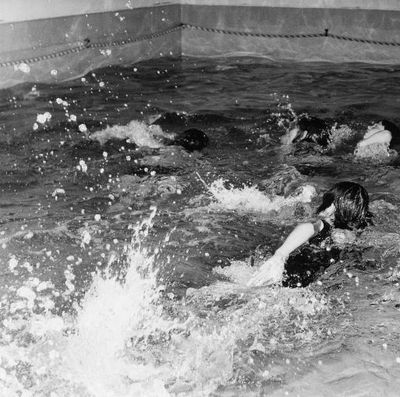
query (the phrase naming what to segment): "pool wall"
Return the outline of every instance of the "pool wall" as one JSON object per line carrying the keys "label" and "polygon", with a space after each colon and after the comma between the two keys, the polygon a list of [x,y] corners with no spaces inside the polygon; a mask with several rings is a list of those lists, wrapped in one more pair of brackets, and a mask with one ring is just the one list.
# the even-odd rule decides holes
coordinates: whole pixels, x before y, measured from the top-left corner
{"label": "pool wall", "polygon": [[28,0],[2,0],[0,6],[0,88],[6,88],[22,82],[55,82],[78,77],[94,69],[113,64],[127,65],[143,60],[169,56],[173,57],[248,56],[266,57],[273,60],[304,61],[355,62],[400,64],[400,2],[396,0],[243,0],[213,0],[152,1],[135,0],[35,0],[35,6]]}
{"label": "pool wall", "polygon": [[400,63],[400,12],[391,10],[327,8],[311,8],[248,6],[231,6],[227,7],[223,5],[214,6],[182,4],[181,17],[185,23],[203,28],[184,29],[182,36],[182,54],[189,56],[206,56],[239,55],[264,56],[272,59],[306,61]]}

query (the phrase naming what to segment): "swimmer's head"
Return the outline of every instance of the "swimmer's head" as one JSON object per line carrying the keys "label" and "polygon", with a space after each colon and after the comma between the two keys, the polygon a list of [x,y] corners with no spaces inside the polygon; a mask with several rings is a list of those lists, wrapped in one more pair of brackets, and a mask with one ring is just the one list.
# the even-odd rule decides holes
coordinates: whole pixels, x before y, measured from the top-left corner
{"label": "swimmer's head", "polygon": [[399,127],[397,125],[390,121],[384,119],[375,124],[381,125],[383,128],[384,129],[391,132],[393,136],[394,135],[399,135],[400,131]]}
{"label": "swimmer's head", "polygon": [[362,229],[371,223],[371,214],[369,211],[369,197],[365,188],[358,184],[353,182],[341,182],[336,184],[328,191],[323,195],[322,202],[316,213],[322,214],[331,211],[333,216],[333,223],[335,227],[345,229]]}
{"label": "swimmer's head", "polygon": [[371,147],[376,150],[378,143],[383,151],[382,153],[383,157],[390,155],[384,147],[389,148],[391,144],[393,139],[394,139],[393,143],[398,145],[400,137],[400,131],[398,127],[393,123],[387,120],[380,120],[380,121],[372,123],[368,125],[367,130],[363,137],[363,139],[358,142],[355,152],[355,155],[359,157],[369,157],[373,154],[369,148]]}
{"label": "swimmer's head", "polygon": [[330,141],[330,132],[328,127],[325,121],[321,119],[304,115],[298,118],[294,123],[291,123],[285,135],[281,139],[281,144],[289,144],[298,142],[303,141],[313,142],[324,147],[328,145]]}
{"label": "swimmer's head", "polygon": [[195,151],[199,151],[206,147],[209,143],[209,138],[207,134],[201,130],[193,128],[190,128],[176,135],[175,139],[170,143],[181,146],[190,152]]}
{"label": "swimmer's head", "polygon": [[400,130],[398,126],[392,122],[384,119],[370,124],[369,124],[367,128],[367,132],[364,137],[365,138],[382,131],[389,131],[391,136],[400,136]]}

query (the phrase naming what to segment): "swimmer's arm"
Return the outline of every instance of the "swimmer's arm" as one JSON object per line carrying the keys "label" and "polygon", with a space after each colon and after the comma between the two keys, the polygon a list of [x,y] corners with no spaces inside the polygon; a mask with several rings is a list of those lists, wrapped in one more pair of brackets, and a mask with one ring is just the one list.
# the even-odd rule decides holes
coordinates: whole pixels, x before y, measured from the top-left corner
{"label": "swimmer's arm", "polygon": [[286,132],[280,139],[282,145],[288,145],[292,144],[298,133],[298,128],[294,128]]}
{"label": "swimmer's arm", "polygon": [[390,144],[392,137],[392,135],[390,131],[386,130],[382,130],[380,131],[371,133],[371,132],[365,134],[363,140],[359,141],[357,145],[358,147],[367,146],[371,144],[378,143],[386,143]]}
{"label": "swimmer's arm", "polygon": [[290,233],[281,246],[275,251],[275,255],[280,255],[285,261],[290,254],[290,253],[305,243],[323,229],[324,225],[322,221],[318,220],[317,222],[313,223],[303,223],[296,226],[294,230]]}
{"label": "swimmer's arm", "polygon": [[271,284],[274,284],[281,281],[284,273],[284,268],[286,260],[290,253],[305,243],[318,232],[321,231],[324,226],[323,222],[320,220],[315,223],[307,223],[299,224],[289,235],[284,242],[276,251],[274,255],[261,265],[259,270],[255,273],[248,283],[249,286],[259,286]]}

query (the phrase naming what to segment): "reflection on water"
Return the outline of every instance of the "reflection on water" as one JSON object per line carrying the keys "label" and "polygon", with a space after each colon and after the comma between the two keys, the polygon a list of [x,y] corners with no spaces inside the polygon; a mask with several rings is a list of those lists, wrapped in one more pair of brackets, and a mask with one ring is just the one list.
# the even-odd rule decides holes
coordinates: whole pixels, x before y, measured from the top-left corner
{"label": "reflection on water", "polygon": [[[0,92],[0,150],[1,172],[0,221],[1,271],[0,396],[31,396],[257,396],[261,395],[396,396],[399,388],[400,356],[397,320],[400,305],[398,163],[396,156],[382,164],[353,157],[354,145],[370,121],[385,117],[400,124],[397,112],[400,69],[384,66],[274,63],[242,58],[226,60],[186,60],[178,67],[173,59],[144,63],[132,68],[111,67],[59,86],[25,85]],[[319,280],[307,288],[248,288],[246,284],[261,261],[269,256],[295,223],[311,218],[321,193],[336,181],[346,179],[364,184],[370,193],[375,225],[364,232],[343,261],[333,264]],[[278,143],[286,122],[303,111],[338,122],[333,146],[325,154],[309,148],[283,150]],[[177,146],[166,146],[163,139],[191,127],[203,129],[210,137],[210,145],[201,152],[190,153]]]}

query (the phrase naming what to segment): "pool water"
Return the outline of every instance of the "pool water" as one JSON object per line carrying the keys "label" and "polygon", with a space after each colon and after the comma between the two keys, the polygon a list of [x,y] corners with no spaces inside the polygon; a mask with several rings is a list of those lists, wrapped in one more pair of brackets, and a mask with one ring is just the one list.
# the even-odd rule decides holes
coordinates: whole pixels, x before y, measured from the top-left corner
{"label": "pool water", "polygon": [[[128,68],[110,67],[59,85],[27,84],[0,91],[0,189],[0,267],[1,271],[0,396],[92,397],[161,396],[397,396],[400,385],[400,333],[398,325],[400,303],[399,164],[396,155],[381,159],[354,158],[353,149],[371,121],[387,118],[399,125],[400,67],[362,64],[280,63],[246,57],[223,59],[165,59],[140,63]],[[272,253],[296,223],[312,218],[322,193],[339,180],[349,180],[363,184],[370,194],[374,223],[347,249],[350,255],[330,266],[319,280],[304,288],[263,287],[251,288],[245,286],[260,262]],[[337,122],[334,143],[326,152],[312,147],[282,148],[279,140],[287,123],[302,112]],[[160,139],[192,127],[204,130],[211,140],[202,152],[187,152],[181,147],[165,145]]]}

